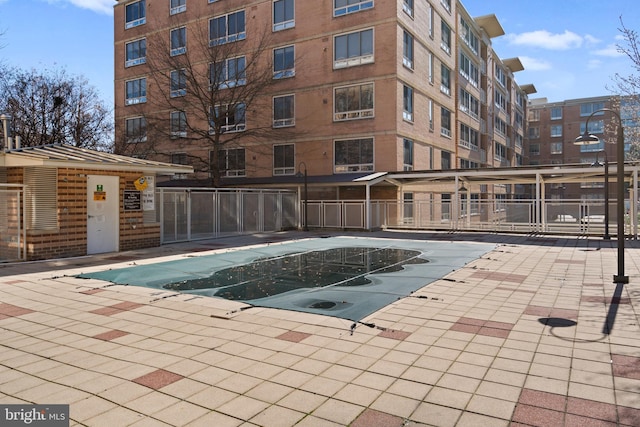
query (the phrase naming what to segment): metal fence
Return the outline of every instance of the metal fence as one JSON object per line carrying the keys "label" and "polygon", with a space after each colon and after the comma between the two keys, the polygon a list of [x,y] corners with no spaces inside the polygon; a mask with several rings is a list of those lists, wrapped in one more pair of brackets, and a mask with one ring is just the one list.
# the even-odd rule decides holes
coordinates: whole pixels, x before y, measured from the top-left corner
{"label": "metal fence", "polygon": [[[449,202],[419,201],[408,202],[388,201],[315,201],[308,201],[308,226],[314,228],[360,229],[397,228],[461,231],[517,232],[526,233],[554,233],[599,235],[605,233],[605,228],[610,229],[611,235],[616,233],[616,200],[611,200],[608,206],[608,227],[606,222],[605,207],[603,201],[561,200],[538,201],[534,200],[492,200]],[[632,234],[637,237],[637,228],[638,220],[627,213],[625,217],[625,234]]]}
{"label": "metal fence", "polygon": [[166,243],[219,237],[237,234],[246,234],[295,228],[299,226],[298,194],[294,192],[279,190],[217,189],[157,188],[156,206],[157,220],[161,225],[161,243]]}
{"label": "metal fence", "polygon": [[23,220],[23,215],[25,211],[24,185],[0,184],[0,261],[26,260],[26,246],[24,243],[26,240],[26,233]]}

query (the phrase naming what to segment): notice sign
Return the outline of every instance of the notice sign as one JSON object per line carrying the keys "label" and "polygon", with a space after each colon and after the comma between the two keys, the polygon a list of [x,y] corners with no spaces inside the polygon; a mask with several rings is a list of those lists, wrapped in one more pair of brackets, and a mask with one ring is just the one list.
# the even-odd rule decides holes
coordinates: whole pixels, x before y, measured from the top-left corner
{"label": "notice sign", "polygon": [[28,425],[32,427],[69,427],[69,405],[58,404],[54,405],[24,404],[0,404],[0,426],[24,426]]}
{"label": "notice sign", "polygon": [[125,211],[137,211],[141,210],[142,206],[141,201],[142,199],[140,191],[132,190],[124,190],[123,203]]}
{"label": "notice sign", "polygon": [[96,201],[106,201],[106,192],[102,191],[94,191],[93,196],[93,200]]}
{"label": "notice sign", "polygon": [[143,204],[143,211],[150,211],[155,210],[155,189],[154,176],[144,176],[146,185],[142,192]]}

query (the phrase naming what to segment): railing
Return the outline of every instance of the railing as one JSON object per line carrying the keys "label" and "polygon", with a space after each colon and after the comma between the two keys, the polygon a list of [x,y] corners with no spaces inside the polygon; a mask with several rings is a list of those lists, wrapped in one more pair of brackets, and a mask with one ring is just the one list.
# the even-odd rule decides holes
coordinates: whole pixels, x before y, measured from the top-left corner
{"label": "railing", "polygon": [[161,224],[161,244],[219,237],[238,234],[246,234],[295,228],[299,226],[298,195],[294,192],[278,190],[212,189],[158,188],[156,202],[157,221]]}
{"label": "railing", "polygon": [[[603,235],[605,231],[605,207],[603,201],[589,201],[573,200],[536,202],[535,200],[463,200],[459,202],[423,201],[404,202],[400,201],[370,201],[367,207],[367,202],[362,200],[336,201],[308,201],[308,226],[312,228],[351,229],[403,228],[460,231],[516,232],[521,233],[551,233],[583,235]],[[611,200],[609,206],[609,230],[614,235],[616,229],[615,200]],[[633,234],[634,226],[638,221],[626,215],[625,234]]]}

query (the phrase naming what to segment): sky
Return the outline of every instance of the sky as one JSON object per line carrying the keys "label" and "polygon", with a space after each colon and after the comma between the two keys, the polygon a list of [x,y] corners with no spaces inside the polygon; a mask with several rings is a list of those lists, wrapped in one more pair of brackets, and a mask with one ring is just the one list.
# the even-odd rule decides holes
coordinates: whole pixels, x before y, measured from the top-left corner
{"label": "sky", "polygon": [[[494,49],[501,59],[519,57],[526,70],[515,73],[517,84],[533,84],[538,91],[529,98],[546,98],[550,102],[581,98],[611,95],[615,86],[613,78],[617,72],[626,77],[638,73],[629,59],[617,51],[616,44],[621,44],[620,17],[627,28],[640,30],[640,15],[637,11],[637,0],[463,0],[463,4],[472,17],[495,14],[506,34],[492,39]],[[23,69],[38,68],[64,68],[68,74],[85,77],[96,90],[107,105],[113,105],[113,6],[116,0],[0,0],[0,61]]]}

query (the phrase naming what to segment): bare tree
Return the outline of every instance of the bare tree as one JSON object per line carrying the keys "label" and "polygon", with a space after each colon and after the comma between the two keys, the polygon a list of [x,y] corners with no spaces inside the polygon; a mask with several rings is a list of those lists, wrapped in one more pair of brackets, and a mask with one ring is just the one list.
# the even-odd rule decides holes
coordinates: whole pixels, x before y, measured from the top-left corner
{"label": "bare tree", "polygon": [[169,161],[169,151],[183,150],[188,164],[193,165],[196,172],[209,177],[211,186],[219,186],[222,176],[235,169],[244,169],[244,164],[233,164],[244,160],[227,156],[228,150],[250,148],[252,155],[271,155],[272,146],[265,141],[282,140],[293,136],[292,128],[273,126],[272,114],[264,114],[272,110],[272,88],[279,80],[274,78],[271,30],[245,38],[241,33],[232,36],[218,37],[213,20],[203,19],[189,26],[189,45],[185,44],[186,29],[174,29],[169,37],[162,30],[147,38],[147,65],[149,69],[149,95],[146,103],[137,106],[140,116],[144,117],[145,130],[137,129],[140,133],[146,132],[142,142],[134,144],[126,143],[130,136],[121,137],[117,147],[119,152],[153,157]]}
{"label": "bare tree", "polygon": [[14,68],[5,72],[0,80],[0,92],[4,95],[0,100],[0,110],[12,116],[12,135],[20,137],[22,146],[36,146],[55,143],[64,143],[80,147],[109,151],[113,150],[113,124],[111,112],[99,97],[95,89],[82,77],[67,75],[64,69],[24,70]]}
{"label": "bare tree", "polygon": [[625,137],[625,142],[630,145],[629,150],[626,154],[627,160],[640,160],[640,49],[638,32],[625,26],[622,17],[620,17],[620,26],[619,30],[622,36],[623,40],[617,47],[618,51],[626,56],[632,62],[632,67],[636,74],[632,74],[628,76],[624,76],[618,73],[614,77],[615,86],[614,91],[620,96],[615,99],[613,108],[619,112],[623,122]]}

